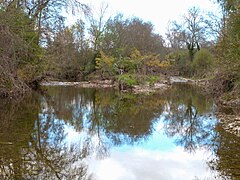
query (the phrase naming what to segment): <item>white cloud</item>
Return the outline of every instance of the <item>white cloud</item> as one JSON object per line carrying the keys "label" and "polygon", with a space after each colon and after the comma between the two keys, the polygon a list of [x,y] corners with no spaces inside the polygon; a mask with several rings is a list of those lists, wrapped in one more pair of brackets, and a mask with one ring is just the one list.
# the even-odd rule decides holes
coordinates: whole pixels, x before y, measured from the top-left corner
{"label": "white cloud", "polygon": [[204,151],[198,151],[194,154],[190,154],[184,151],[180,148],[177,148],[173,151],[168,152],[154,151],[149,151],[141,149],[135,149],[128,151],[121,152],[117,151],[112,153],[110,157],[102,160],[98,160],[90,159],[89,170],[94,173],[97,180],[158,180],[156,179],[165,180],[191,180],[197,177],[202,179],[211,177],[210,172],[206,165],[203,161],[203,157],[205,157]]}

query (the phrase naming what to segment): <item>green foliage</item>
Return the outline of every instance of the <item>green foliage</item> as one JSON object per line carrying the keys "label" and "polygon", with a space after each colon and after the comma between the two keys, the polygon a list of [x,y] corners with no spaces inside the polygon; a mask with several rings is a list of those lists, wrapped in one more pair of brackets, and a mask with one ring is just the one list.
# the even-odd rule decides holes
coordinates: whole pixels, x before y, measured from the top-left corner
{"label": "green foliage", "polygon": [[14,3],[13,4],[9,6],[7,10],[3,11],[0,11],[0,15],[1,19],[0,20],[1,24],[6,25],[10,28],[11,32],[17,35],[24,40],[30,43],[34,44],[38,44],[38,34],[35,30],[35,24],[34,20],[25,13],[23,8],[19,7],[15,8]]}
{"label": "green foliage", "polygon": [[143,67],[141,68],[141,72],[142,70],[144,74],[152,74],[161,73],[165,73],[170,69],[172,65],[170,60],[166,58],[161,58],[160,54],[148,54],[150,55],[146,55],[143,57],[144,61]]}
{"label": "green foliage", "polygon": [[189,53],[186,51],[178,51],[175,55],[175,61],[174,65],[176,69],[179,73],[179,75],[187,76],[191,76],[193,75],[192,64],[192,63],[189,57]]}
{"label": "green foliage", "polygon": [[114,75],[114,68],[113,66],[114,62],[114,58],[110,56],[104,55],[106,54],[102,51],[100,51],[100,56],[96,58],[96,67],[95,67],[99,73],[100,73],[103,78],[105,77],[106,78]]}
{"label": "green foliage", "polygon": [[124,85],[126,85],[130,87],[131,87],[138,84],[137,77],[136,75],[132,74],[121,74],[123,75],[119,75],[117,78],[120,83]]}
{"label": "green foliage", "polygon": [[130,72],[128,73],[133,73],[138,72],[143,62],[143,57],[140,52],[140,51],[135,48],[134,48],[131,53],[129,57],[125,58],[124,57],[123,64],[125,71]]}
{"label": "green foliage", "polygon": [[172,53],[166,57],[169,58],[170,64],[173,64],[175,68],[179,73],[179,75],[188,76],[190,77],[193,76],[201,77],[210,73],[213,67],[214,63],[214,59],[211,53],[206,49],[201,49],[200,51],[196,52],[192,62],[187,51],[179,51],[173,54],[174,53]]}
{"label": "green foliage", "polygon": [[135,85],[148,85],[153,86],[159,79],[159,77],[158,76],[148,75],[132,74],[121,74],[123,75],[119,75],[118,78],[117,78],[120,83],[127,86],[127,87],[131,87]]}
{"label": "green foliage", "polygon": [[150,86],[152,86],[159,80],[159,76],[152,76],[150,75],[146,77],[146,80]]}
{"label": "green foliage", "polygon": [[206,49],[202,49],[196,53],[194,57],[192,65],[193,67],[194,75],[201,77],[205,74],[209,72],[212,69],[214,62],[212,54],[207,50]]}
{"label": "green foliage", "polygon": [[143,61],[142,61],[143,59],[140,53],[137,49],[134,49],[130,55],[131,56],[122,57],[118,58],[118,57],[113,58],[114,57],[110,57],[113,59],[114,63],[113,64],[113,69],[116,74],[127,73],[134,73],[138,72],[138,71],[141,66]]}
{"label": "green foliage", "polygon": [[127,73],[134,73],[137,68],[137,62],[133,60],[132,60],[128,57],[124,57],[126,58],[123,58],[117,61],[117,67]]}

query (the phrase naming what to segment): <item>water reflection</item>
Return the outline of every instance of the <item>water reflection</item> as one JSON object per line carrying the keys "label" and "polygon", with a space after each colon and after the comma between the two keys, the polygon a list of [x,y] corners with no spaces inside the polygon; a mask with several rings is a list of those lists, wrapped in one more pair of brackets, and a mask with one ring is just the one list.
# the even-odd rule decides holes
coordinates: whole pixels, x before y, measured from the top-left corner
{"label": "water reflection", "polygon": [[[83,129],[87,129],[90,133],[96,133],[100,139],[103,133],[109,140],[110,138],[113,145],[120,145],[123,143],[132,143],[136,142],[140,139],[145,138],[151,134],[152,128],[152,121],[158,117],[162,113],[163,105],[162,99],[159,99],[159,95],[147,96],[143,96],[127,94],[123,94],[109,89],[105,90],[87,89],[61,88],[61,93],[53,93],[59,88],[53,87],[48,92],[54,94],[51,99],[54,103],[50,107],[55,110],[56,119],[61,119],[73,126],[75,130],[79,132]],[[71,94],[71,96],[66,96],[66,94]]]}
{"label": "water reflection", "polygon": [[217,130],[219,132],[219,136],[218,136],[213,140],[215,145],[216,146],[212,146],[213,150],[216,155],[216,157],[209,162],[209,166],[214,170],[221,172],[221,177],[224,179],[231,179],[236,180],[240,179],[240,141],[239,137],[232,134],[223,130],[223,129],[220,125],[219,127],[218,125]]}
{"label": "water reflection", "polygon": [[217,135],[214,130],[216,121],[216,119],[213,114],[216,108],[213,103],[213,100],[206,97],[202,94],[197,92],[198,89],[194,89],[194,87],[183,85],[185,86],[180,85],[172,88],[166,95],[167,102],[165,105],[165,110],[164,121],[165,131],[167,135],[172,137],[177,136],[176,143],[181,145],[188,151],[193,151],[197,148],[202,147],[211,143],[211,139]]}
{"label": "water reflection", "polygon": [[[164,179],[176,179],[181,173],[183,178],[197,176],[205,173],[214,175],[200,167],[203,160],[203,150],[214,153],[208,164],[214,172],[220,172],[225,177],[239,177],[239,139],[223,132],[217,123],[214,113],[216,107],[211,99],[206,97],[192,86],[175,86],[164,94],[145,95],[137,95],[121,93],[110,89],[84,89],[73,87],[48,87],[48,95],[31,94],[20,102],[0,102],[0,178],[7,179],[85,179],[106,178],[113,179],[112,172],[116,175],[120,173],[119,178],[132,179],[145,176],[156,180],[158,176]],[[156,167],[163,170],[157,172]],[[149,164],[147,168],[145,164]]]}
{"label": "water reflection", "polygon": [[54,114],[47,114],[50,116],[43,117],[42,113],[44,98],[37,95],[32,95],[23,99],[21,103],[11,102],[1,102],[0,131],[0,179],[63,179],[84,178],[88,179],[86,165],[83,163],[78,163],[76,167],[74,163],[86,157],[87,153],[86,147],[79,149],[78,144],[68,146],[62,141],[66,136],[63,129],[64,122],[54,120]]}

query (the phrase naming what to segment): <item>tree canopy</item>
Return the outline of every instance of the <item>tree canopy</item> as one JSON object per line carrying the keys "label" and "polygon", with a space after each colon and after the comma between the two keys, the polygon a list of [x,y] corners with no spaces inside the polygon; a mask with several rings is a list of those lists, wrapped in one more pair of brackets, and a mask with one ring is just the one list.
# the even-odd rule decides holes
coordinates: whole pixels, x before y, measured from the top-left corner
{"label": "tree canopy", "polygon": [[[104,3],[99,10],[98,17],[94,16],[94,10],[77,0],[32,0],[10,0],[1,2],[0,9],[1,57],[0,68],[1,94],[5,94],[18,87],[30,87],[46,76],[50,78],[61,80],[73,80],[78,81],[96,79],[108,79],[142,83],[151,76],[166,74],[177,74],[185,76],[201,78],[210,76],[220,77],[230,74],[227,85],[239,89],[239,30],[239,5],[238,1],[222,0],[217,0],[222,10],[222,18],[206,16],[198,7],[192,7],[182,17],[182,21],[173,21],[170,25],[165,38],[156,32],[153,24],[136,17],[125,18],[123,14],[117,14],[110,17],[107,13],[108,5]],[[66,26],[63,11],[79,14],[77,21],[71,25]],[[210,26],[214,22],[216,26]],[[215,73],[220,72],[221,76]]]}

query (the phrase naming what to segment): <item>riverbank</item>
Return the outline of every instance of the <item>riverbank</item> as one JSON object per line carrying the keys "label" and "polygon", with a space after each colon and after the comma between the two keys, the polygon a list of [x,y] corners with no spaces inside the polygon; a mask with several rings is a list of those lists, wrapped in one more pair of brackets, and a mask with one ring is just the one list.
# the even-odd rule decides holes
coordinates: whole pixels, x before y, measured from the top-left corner
{"label": "riverbank", "polygon": [[[109,80],[96,80],[92,81],[74,82],[63,82],[55,81],[43,82],[39,85],[44,86],[75,86],[85,88],[112,88],[119,89],[119,85],[117,82]],[[169,88],[170,86],[168,82],[166,81],[160,83],[156,83],[153,85],[135,85],[130,88],[122,90],[120,91],[125,92],[131,92],[137,94],[143,93],[147,94],[156,92],[157,91],[163,91]]]}
{"label": "riverbank", "polygon": [[17,100],[18,99],[31,91],[31,88],[25,83],[17,79],[11,78],[9,77],[8,81],[1,81],[1,80],[5,78],[1,77],[0,80],[0,98],[15,99]]}
{"label": "riverbank", "polygon": [[218,118],[220,123],[224,129],[226,131],[232,134],[234,134],[239,137],[240,137],[240,117],[238,113],[238,115],[236,114],[227,114],[218,112],[217,115]]}
{"label": "riverbank", "polygon": [[[152,93],[159,90],[165,90],[171,87],[172,84],[178,83],[182,83],[195,85],[203,87],[207,85],[209,82],[205,80],[195,80],[178,76],[161,76],[160,80],[152,85],[147,84],[143,85],[134,85],[130,87],[126,88],[120,91],[126,92],[139,93]],[[119,84],[117,81],[107,80],[92,80],[90,81],[73,82],[55,81],[48,81],[40,83],[41,86],[76,86],[86,88],[112,88],[119,89]]]}

